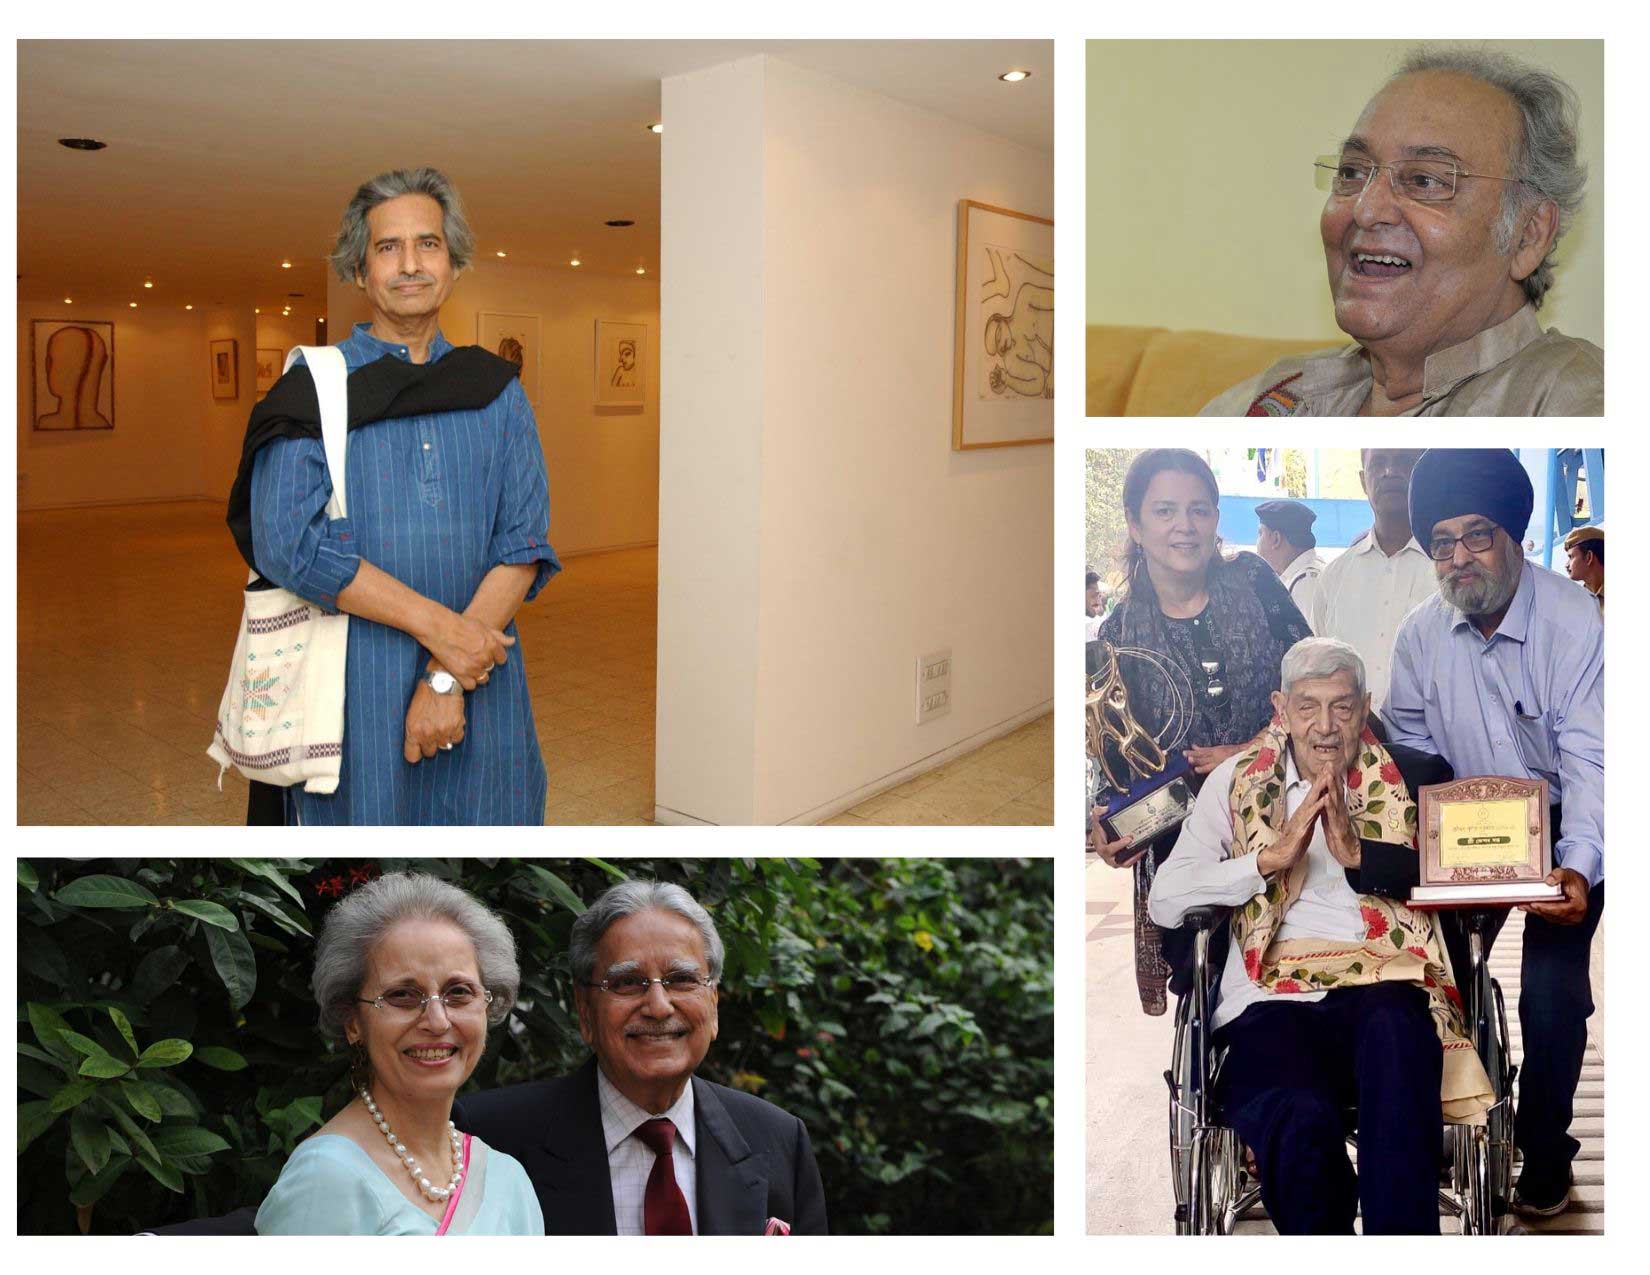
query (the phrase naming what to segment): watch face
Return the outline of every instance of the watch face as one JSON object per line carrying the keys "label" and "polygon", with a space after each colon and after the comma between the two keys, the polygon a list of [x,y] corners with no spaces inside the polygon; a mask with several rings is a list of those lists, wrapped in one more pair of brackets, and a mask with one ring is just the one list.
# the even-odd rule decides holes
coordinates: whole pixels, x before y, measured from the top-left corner
{"label": "watch face", "polygon": [[434,691],[439,694],[445,694],[450,693],[456,684],[456,680],[453,675],[445,671],[439,671],[429,676],[429,684]]}

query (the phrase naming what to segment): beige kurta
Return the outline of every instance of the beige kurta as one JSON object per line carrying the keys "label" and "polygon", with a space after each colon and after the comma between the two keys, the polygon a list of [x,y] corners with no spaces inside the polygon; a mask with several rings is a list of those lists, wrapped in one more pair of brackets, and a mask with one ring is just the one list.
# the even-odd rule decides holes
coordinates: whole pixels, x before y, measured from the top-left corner
{"label": "beige kurta", "polygon": [[[1592,343],[1541,327],[1531,306],[1526,306],[1510,318],[1466,341],[1429,357],[1424,367],[1422,401],[1403,415],[1488,416],[1603,416],[1603,351]],[[1288,356],[1261,373],[1216,396],[1198,414],[1204,416],[1285,415],[1308,416],[1357,416],[1371,394],[1372,376],[1368,355],[1358,345]]]}

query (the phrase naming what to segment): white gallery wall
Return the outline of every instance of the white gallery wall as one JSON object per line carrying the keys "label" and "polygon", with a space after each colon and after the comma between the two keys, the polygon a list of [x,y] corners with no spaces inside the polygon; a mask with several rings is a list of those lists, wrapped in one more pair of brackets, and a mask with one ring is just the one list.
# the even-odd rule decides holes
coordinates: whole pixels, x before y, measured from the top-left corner
{"label": "white gallery wall", "polygon": [[[17,376],[18,404],[18,509],[25,510],[195,499],[226,501],[253,399],[254,316],[250,311],[184,310],[179,305],[143,304],[132,310],[124,299],[77,296],[71,307],[58,300],[20,299],[18,309]],[[68,319],[114,321],[114,430],[34,431],[31,340],[34,319]],[[210,392],[208,342],[221,337],[236,339],[240,391],[235,399],[215,400]]]}
{"label": "white gallery wall", "polygon": [[[657,804],[661,820],[756,824],[821,818],[961,746],[978,743],[1045,709],[1052,699],[1052,448],[1043,446],[956,453],[950,449],[958,201],[969,198],[1036,215],[1053,215],[1053,156],[766,56],[664,81],[661,323],[672,336],[664,352],[661,454]],[[943,647],[953,651],[952,712],[916,725],[915,661]]]}
{"label": "white gallery wall", "polygon": [[[478,342],[477,315],[484,312],[539,316],[541,338],[538,392],[534,407],[549,476],[552,517],[550,539],[560,556],[656,543],[659,483],[659,283],[650,276],[586,273],[566,267],[547,268],[485,259],[460,276],[441,314],[441,327],[448,340],[459,346]],[[647,325],[645,402],[641,408],[598,406],[594,400],[595,323],[599,318]],[[361,290],[329,277],[327,301],[329,329],[334,342],[347,337],[353,324],[371,319]]]}

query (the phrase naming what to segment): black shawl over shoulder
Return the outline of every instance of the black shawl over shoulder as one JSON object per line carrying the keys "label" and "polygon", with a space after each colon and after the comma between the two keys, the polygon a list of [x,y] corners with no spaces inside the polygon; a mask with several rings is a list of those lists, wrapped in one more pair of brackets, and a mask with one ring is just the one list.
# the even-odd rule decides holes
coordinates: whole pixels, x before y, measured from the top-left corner
{"label": "black shawl over shoulder", "polygon": [[[387,355],[348,374],[348,430],[383,420],[482,408],[493,402],[519,372],[518,366],[476,345],[453,349],[439,360],[416,365]],[[277,438],[321,437],[320,410],[314,380],[306,368],[295,366],[284,374],[254,408],[247,427],[239,469],[230,495],[227,520],[242,557],[256,571],[253,549],[250,491],[256,451]]]}

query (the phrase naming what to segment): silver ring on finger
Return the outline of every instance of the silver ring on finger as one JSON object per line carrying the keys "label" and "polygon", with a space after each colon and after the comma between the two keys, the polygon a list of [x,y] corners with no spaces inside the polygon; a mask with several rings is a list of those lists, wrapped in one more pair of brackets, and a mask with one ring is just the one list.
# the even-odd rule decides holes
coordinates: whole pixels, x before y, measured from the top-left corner
{"label": "silver ring on finger", "polygon": [[450,751],[453,747],[453,743],[444,743],[440,745],[441,750]]}

